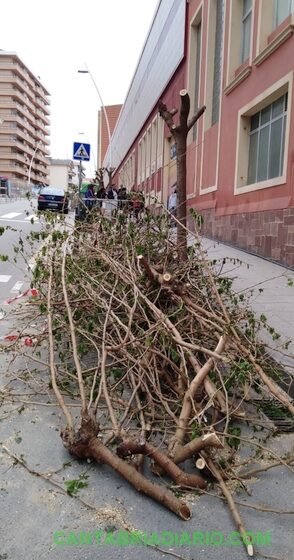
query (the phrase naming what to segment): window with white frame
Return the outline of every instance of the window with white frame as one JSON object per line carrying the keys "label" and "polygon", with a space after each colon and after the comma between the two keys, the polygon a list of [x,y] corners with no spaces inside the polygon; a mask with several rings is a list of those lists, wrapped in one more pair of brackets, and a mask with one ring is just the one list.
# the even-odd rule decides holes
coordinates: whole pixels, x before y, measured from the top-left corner
{"label": "window with white frame", "polygon": [[151,174],[153,174],[156,170],[156,164],[157,144],[157,116],[152,122],[151,142]]}
{"label": "window with white frame", "polygon": [[[272,33],[294,10],[294,0],[260,0],[260,26],[257,38],[257,52],[261,54],[263,50],[266,50],[269,44],[274,38],[270,38]],[[277,47],[278,49],[279,43],[278,42]]]}
{"label": "window with white frame", "polygon": [[135,184],[136,180],[135,176],[136,166],[136,152],[134,148],[132,156],[133,158],[133,175],[132,180],[133,178],[133,184]]}
{"label": "window with white frame", "polygon": [[286,93],[268,106],[253,115],[250,120],[249,147],[248,175],[247,184],[252,184],[283,175],[283,168],[284,152],[288,94]]}
{"label": "window with white frame", "polygon": [[238,110],[237,129],[236,158],[234,188],[235,195],[285,184],[287,177],[287,172],[289,157],[289,147],[290,127],[292,103],[293,71],[291,71],[250,101]]}
{"label": "window with white frame", "polygon": [[293,9],[293,0],[275,0],[274,5],[274,28],[278,27],[291,13]]}
{"label": "window with white frame", "polygon": [[163,164],[163,155],[164,135],[164,122],[162,117],[158,115],[157,137],[157,170],[161,168]]}
{"label": "window with white frame", "polygon": [[149,126],[147,130],[146,150],[146,177],[147,179],[150,175],[151,159],[151,126]]}
{"label": "window with white frame", "polygon": [[140,139],[138,146],[138,156],[137,173],[137,183],[140,184],[141,182],[142,163],[142,143]]}
{"label": "window with white frame", "polygon": [[[200,87],[201,56],[202,32],[202,5],[195,14],[191,22],[190,31],[189,60],[188,87],[192,107],[195,114],[199,107]],[[193,127],[193,128],[190,134],[190,141],[195,141],[197,136],[197,122]]]}
{"label": "window with white frame", "polygon": [[254,0],[232,0],[229,6],[230,10],[229,25],[229,35],[227,58],[228,62],[227,67],[226,85],[230,84],[236,78],[236,72],[242,64],[248,60],[250,65],[250,53],[252,29],[253,11]]}
{"label": "window with white frame", "polygon": [[243,4],[242,27],[242,31],[241,38],[242,36],[241,51],[241,63],[245,62],[249,58],[250,50],[251,33],[252,19],[252,0],[243,0]]}
{"label": "window with white frame", "polygon": [[142,148],[141,165],[142,165],[141,170],[141,182],[145,180],[146,174],[146,133],[145,133],[142,139]]}
{"label": "window with white frame", "polygon": [[[195,44],[196,50],[195,71],[194,94],[194,113],[196,113],[199,107],[199,100],[200,78],[200,64],[201,42],[201,37],[202,33],[201,20],[195,28]],[[197,123],[194,124],[193,131],[193,140],[195,140],[197,135]]]}

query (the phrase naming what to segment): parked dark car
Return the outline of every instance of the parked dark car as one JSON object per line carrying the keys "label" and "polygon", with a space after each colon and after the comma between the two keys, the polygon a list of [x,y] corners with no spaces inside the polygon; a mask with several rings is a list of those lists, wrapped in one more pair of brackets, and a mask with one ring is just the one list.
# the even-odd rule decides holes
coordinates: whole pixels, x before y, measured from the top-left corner
{"label": "parked dark car", "polygon": [[56,211],[61,213],[68,214],[68,205],[69,203],[67,193],[62,188],[48,187],[44,187],[38,197],[38,211],[47,210]]}

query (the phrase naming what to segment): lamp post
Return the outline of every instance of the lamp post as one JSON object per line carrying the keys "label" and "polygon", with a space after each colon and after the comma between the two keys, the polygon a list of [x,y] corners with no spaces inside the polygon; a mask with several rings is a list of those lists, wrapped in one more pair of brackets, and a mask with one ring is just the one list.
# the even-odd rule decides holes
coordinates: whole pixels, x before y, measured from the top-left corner
{"label": "lamp post", "polygon": [[110,157],[110,169],[112,165],[112,153],[111,136],[110,127],[108,118],[106,110],[100,93],[96,83],[89,69],[85,63],[86,70],[78,70],[78,73],[85,74],[89,74],[93,82],[95,88],[99,97],[100,102],[102,107],[106,123],[108,136],[109,145]]}
{"label": "lamp post", "polygon": [[35,148],[32,156],[31,159],[29,166],[28,175],[28,185],[30,188],[31,172],[32,166],[34,158],[38,149],[40,142],[38,142]]}

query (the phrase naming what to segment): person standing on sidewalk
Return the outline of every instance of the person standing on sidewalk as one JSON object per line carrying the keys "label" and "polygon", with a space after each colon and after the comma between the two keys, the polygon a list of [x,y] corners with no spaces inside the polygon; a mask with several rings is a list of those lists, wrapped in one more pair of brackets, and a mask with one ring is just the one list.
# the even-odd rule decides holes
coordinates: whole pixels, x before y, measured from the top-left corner
{"label": "person standing on sidewalk", "polygon": [[175,220],[174,222],[173,217],[176,217],[177,197],[177,192],[175,184],[172,188],[173,188],[173,190],[170,195],[168,199],[167,206],[167,208],[171,215],[171,226],[175,225]]}

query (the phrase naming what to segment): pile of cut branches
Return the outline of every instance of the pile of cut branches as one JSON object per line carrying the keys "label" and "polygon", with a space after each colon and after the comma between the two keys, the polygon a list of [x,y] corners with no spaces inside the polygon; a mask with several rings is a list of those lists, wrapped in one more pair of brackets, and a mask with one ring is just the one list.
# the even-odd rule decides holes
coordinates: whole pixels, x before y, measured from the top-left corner
{"label": "pile of cut branches", "polygon": [[[66,425],[61,434],[63,443],[72,455],[108,464],[138,490],[156,500],[187,521],[192,515],[179,490],[205,489],[209,480],[215,480],[227,500],[238,529],[245,539],[246,531],[233,499],[228,482],[245,479],[247,474],[238,467],[237,451],[241,436],[242,423],[254,422],[257,416],[252,411],[258,394],[277,403],[289,416],[293,416],[294,406],[289,396],[278,385],[279,370],[273,366],[257,337],[260,324],[241,294],[233,293],[230,280],[218,272],[203,251],[197,234],[193,234],[186,261],[178,258],[180,249],[170,227],[168,215],[154,216],[149,214],[139,223],[128,222],[123,215],[110,221],[94,211],[87,221],[76,226],[72,232],[57,231],[39,259],[35,271],[35,285],[41,294],[40,309],[47,317],[51,382],[58,402],[64,414]],[[78,399],[81,405],[80,424],[76,426],[67,403],[68,397]],[[249,556],[253,554],[252,545],[247,539],[246,545]],[[195,466],[194,471],[182,465],[188,460]],[[157,482],[154,475],[164,477]]]}

